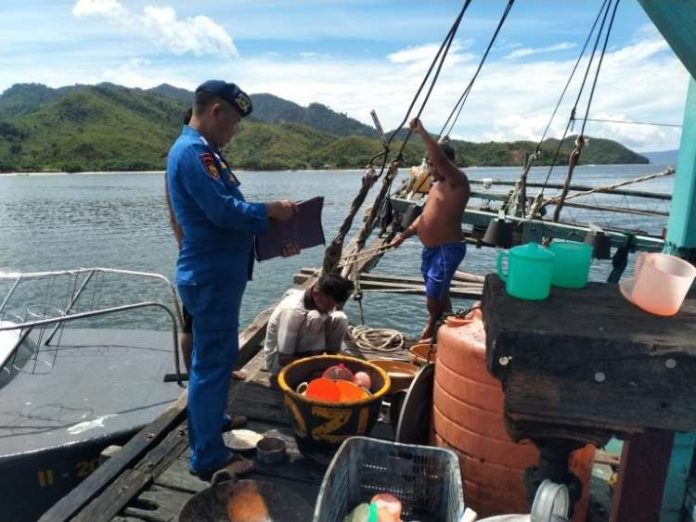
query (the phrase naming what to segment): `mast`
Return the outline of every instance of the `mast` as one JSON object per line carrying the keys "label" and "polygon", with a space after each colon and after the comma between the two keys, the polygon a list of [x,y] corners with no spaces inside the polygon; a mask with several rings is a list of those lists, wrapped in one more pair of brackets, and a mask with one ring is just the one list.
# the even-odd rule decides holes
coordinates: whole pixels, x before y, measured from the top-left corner
{"label": "mast", "polygon": [[696,81],[691,77],[687,97],[673,193],[665,248],[665,252],[680,256],[692,262],[696,261]]}
{"label": "mast", "polygon": [[692,262],[696,261],[696,83],[694,79],[696,75],[696,2],[680,0],[638,0],[642,7],[691,75],[687,98],[672,201],[666,241],[665,251],[688,259]]}
{"label": "mast", "polygon": [[[642,7],[686,68],[690,75],[676,174],[664,251],[696,263],[696,80],[696,2],[681,0],[638,0]],[[663,491],[660,520],[674,522],[680,521],[696,444],[696,433],[678,433],[670,437],[669,433],[661,435],[662,441],[673,444]],[[628,451],[647,454],[654,451],[653,447],[639,444]],[[616,517],[618,510],[612,509],[612,516]]]}

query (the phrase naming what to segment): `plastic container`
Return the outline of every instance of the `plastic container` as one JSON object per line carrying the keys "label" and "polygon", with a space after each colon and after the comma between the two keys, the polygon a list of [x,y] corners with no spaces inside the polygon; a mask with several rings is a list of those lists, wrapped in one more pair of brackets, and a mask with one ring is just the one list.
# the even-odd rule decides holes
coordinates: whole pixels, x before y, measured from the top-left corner
{"label": "plastic container", "polygon": [[636,260],[635,276],[633,280],[628,280],[621,285],[622,293],[632,302],[647,312],[662,316],[672,316],[678,312],[696,276],[696,267],[680,258],[665,254],[649,253],[641,253]]}
{"label": "plastic container", "polygon": [[437,351],[437,344],[425,343],[420,343],[412,346],[409,350],[409,359],[419,366],[423,366],[430,363],[435,362]]}
{"label": "plastic container", "polygon": [[552,285],[558,287],[574,289],[580,289],[587,286],[592,257],[592,246],[588,244],[568,241],[555,241],[550,245],[549,250],[554,253],[553,266]]}
{"label": "plastic container", "polygon": [[318,496],[313,522],[341,522],[359,503],[368,502],[376,493],[391,493],[402,502],[402,519],[423,522],[459,522],[465,511],[458,461],[455,453],[443,449],[424,446],[401,444],[362,437],[352,437],[343,443],[334,457],[325,474]]}
{"label": "plastic container", "polygon": [[[458,455],[466,504],[482,517],[511,513],[529,513],[527,494],[522,481],[526,467],[539,465],[539,450],[528,441],[517,443],[512,441],[506,429],[504,417],[504,397],[501,382],[488,372],[486,364],[486,339],[482,311],[475,308],[463,318],[449,318],[437,333],[439,345],[438,359],[435,364],[435,381],[433,395],[434,442],[441,447],[453,450]],[[591,444],[572,453],[569,460],[569,468],[583,483],[583,495],[575,504],[574,522],[584,521],[589,500],[589,484],[595,450]]]}
{"label": "plastic container", "polygon": [[561,484],[557,484],[548,480],[544,480],[538,488],[533,502],[531,514],[525,515],[504,515],[483,519],[479,519],[478,522],[568,522],[569,498],[567,487]]}
{"label": "plastic container", "polygon": [[410,190],[415,193],[427,194],[431,187],[432,179],[430,172],[427,162],[424,158],[422,164],[418,167],[412,166],[410,173]]}
{"label": "plastic container", "polygon": [[[378,418],[383,397],[391,386],[390,378],[384,370],[364,360],[340,355],[322,355],[298,360],[284,367],[279,373],[278,384],[284,395],[284,403],[291,416],[296,437],[303,448],[321,450],[334,449],[349,436],[369,434]],[[347,403],[322,401],[305,396],[295,390],[301,382],[310,382],[330,367],[342,362],[353,373],[364,371],[369,375],[372,383],[371,395],[363,399]]]}
{"label": "plastic container", "polygon": [[[523,300],[543,300],[549,297],[553,272],[553,262],[555,255],[547,249],[542,247],[535,243],[529,243],[511,249],[507,251],[499,251],[497,258],[497,272],[499,276],[506,284],[506,290],[509,295]],[[503,271],[503,259],[507,259],[507,271]]]}
{"label": "plastic container", "polygon": [[408,389],[420,367],[409,362],[389,360],[371,360],[370,362],[386,371],[390,378],[391,384],[388,394],[393,394],[399,391]]}
{"label": "plastic container", "polygon": [[264,437],[257,443],[256,448],[257,461],[262,464],[267,465],[275,465],[284,461],[286,455],[287,447],[286,443],[282,439],[274,437]]}

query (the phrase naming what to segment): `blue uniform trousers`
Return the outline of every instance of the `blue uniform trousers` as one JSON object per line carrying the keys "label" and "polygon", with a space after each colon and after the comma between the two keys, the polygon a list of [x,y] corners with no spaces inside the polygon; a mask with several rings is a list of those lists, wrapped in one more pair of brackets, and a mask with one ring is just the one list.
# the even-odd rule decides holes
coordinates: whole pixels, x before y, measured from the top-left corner
{"label": "blue uniform trousers", "polygon": [[189,438],[192,453],[190,467],[194,472],[218,468],[227,458],[229,452],[224,443],[222,436],[231,372],[238,353],[238,333],[239,313],[242,297],[246,282],[238,281],[232,284],[179,284],[178,289],[183,303],[193,317],[193,351],[188,390],[188,416]]}

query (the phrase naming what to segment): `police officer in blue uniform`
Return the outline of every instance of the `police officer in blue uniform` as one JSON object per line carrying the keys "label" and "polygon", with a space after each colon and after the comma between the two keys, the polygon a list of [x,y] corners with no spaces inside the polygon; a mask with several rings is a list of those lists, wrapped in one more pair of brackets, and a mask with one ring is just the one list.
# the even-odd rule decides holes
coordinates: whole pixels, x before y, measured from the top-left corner
{"label": "police officer in blue uniform", "polygon": [[252,248],[254,235],[265,232],[271,219],[288,220],[296,210],[295,204],[287,200],[264,203],[246,202],[239,188],[240,184],[219,149],[230,141],[240,120],[252,112],[251,99],[235,84],[211,79],[199,86],[195,92],[192,118],[170,150],[167,163],[167,186],[176,221],[182,227],[183,237],[176,268],[176,282],[182,302],[193,318],[193,352],[188,391],[188,419],[190,443],[192,454],[189,471],[207,480],[214,471],[233,462],[234,456],[223,442],[222,435],[230,376],[238,349],[239,312],[243,293],[253,265]]}

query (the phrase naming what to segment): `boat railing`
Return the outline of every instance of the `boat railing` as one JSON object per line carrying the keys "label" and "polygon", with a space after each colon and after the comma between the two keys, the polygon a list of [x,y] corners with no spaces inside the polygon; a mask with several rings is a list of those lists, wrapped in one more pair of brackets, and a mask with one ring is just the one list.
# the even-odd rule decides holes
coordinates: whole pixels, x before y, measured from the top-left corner
{"label": "boat railing", "polygon": [[[45,340],[41,334],[40,344],[48,346],[56,334],[67,322],[146,308],[158,308],[165,311],[171,322],[176,382],[181,386],[182,380],[178,349],[178,324],[183,324],[181,309],[174,287],[168,279],[160,274],[107,268],[79,268],[72,270],[25,273],[14,273],[0,272],[0,281],[11,281],[11,286],[0,305],[0,319],[6,314],[6,310],[21,283],[28,283],[34,281],[48,281],[52,283],[54,278],[73,277],[72,289],[68,289],[67,295],[62,296],[66,304],[64,308],[44,305],[38,307],[39,312],[33,312],[31,307],[26,308],[26,317],[21,317],[16,314],[11,314],[17,321],[0,321],[0,332],[16,330],[20,332],[11,347],[3,349],[3,359],[0,363],[1,368],[12,358],[13,362],[19,348],[35,328],[53,327]],[[91,283],[93,287],[95,274],[110,274],[141,278],[163,283],[172,297],[173,308],[159,301],[147,300],[105,307],[93,306],[87,311],[74,311],[81,298],[85,294]],[[102,287],[92,292],[103,292]],[[34,319],[27,319],[27,315]]]}

